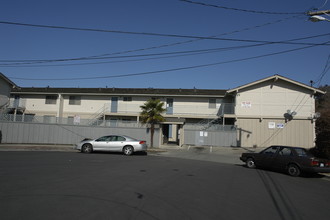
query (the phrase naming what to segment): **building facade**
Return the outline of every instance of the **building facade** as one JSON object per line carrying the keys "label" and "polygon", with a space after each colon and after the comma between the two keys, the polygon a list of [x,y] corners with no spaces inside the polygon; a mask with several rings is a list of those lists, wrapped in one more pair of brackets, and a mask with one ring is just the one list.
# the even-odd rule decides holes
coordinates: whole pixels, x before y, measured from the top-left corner
{"label": "building facade", "polygon": [[238,139],[242,146],[253,147],[264,147],[275,144],[283,145],[298,146],[309,148],[314,146],[315,136],[315,98],[320,95],[324,94],[324,92],[306,85],[281,76],[276,75],[232,89],[226,92],[235,96],[235,112],[236,124],[238,128]]}
{"label": "building facade", "polygon": [[11,104],[8,109],[8,113],[15,114],[20,114],[26,117],[42,117],[45,123],[70,123],[79,125],[87,123],[87,125],[108,126],[118,123],[139,123],[140,106],[153,97],[165,103],[166,111],[164,115],[166,121],[159,126],[161,136],[160,145],[170,143],[180,145],[184,145],[184,130],[188,127],[197,127],[201,130],[206,130],[215,125],[220,126],[234,126],[237,130],[237,146],[248,147],[265,147],[272,144],[278,144],[308,147],[313,147],[315,136],[314,130],[315,120],[315,97],[325,92],[278,75],[270,77],[229,90],[174,89],[156,89],[152,88],[140,89],[105,88],[14,88],[11,92]]}

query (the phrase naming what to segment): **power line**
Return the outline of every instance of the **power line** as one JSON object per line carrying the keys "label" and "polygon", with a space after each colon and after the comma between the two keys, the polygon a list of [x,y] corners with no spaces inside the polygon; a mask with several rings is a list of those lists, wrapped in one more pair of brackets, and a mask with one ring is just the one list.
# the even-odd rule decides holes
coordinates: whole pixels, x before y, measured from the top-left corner
{"label": "power line", "polygon": [[[175,46],[190,43],[196,42],[205,39],[195,39],[191,40],[183,41],[167,44],[143,48],[131,50],[121,51],[112,53],[108,53],[83,57],[69,58],[66,59],[83,59],[96,57],[100,57],[112,55],[116,55],[128,53],[143,51],[155,49],[159,49],[161,48]],[[208,37],[214,37],[228,35],[251,30],[262,27],[274,24],[285,21],[290,19],[300,17],[296,15],[277,20],[250,27],[248,27],[241,29],[228,32],[210,36]]]}
{"label": "power line", "polygon": [[[88,28],[68,27],[64,26],[44,25],[35,24],[21,23],[4,21],[0,21],[0,24],[14,25],[23,26],[33,27],[44,28],[60,29],[71,30],[82,31],[103,32],[109,33],[126,34],[141,35],[158,36],[165,37],[186,38],[194,39],[213,40],[227,41],[238,42],[260,43],[268,43],[287,44],[308,45],[314,45],[316,44],[304,43],[299,43],[281,42],[273,41],[255,40],[245,39],[223,38],[213,37],[195,36],[189,35],[167,34],[156,33],[144,32],[140,32],[124,31],[112,30],[98,29]],[[330,45],[324,44],[328,46]]]}
{"label": "power line", "polygon": [[[160,57],[156,58],[150,58],[153,59],[159,59],[164,58],[177,57],[176,54],[184,54],[181,56],[194,55],[208,53],[218,52],[245,48],[275,44],[272,42],[267,43],[248,45],[228,47],[216,48],[203,49],[197,50],[179,51],[160,53],[145,54],[131,55],[120,56],[104,57],[106,56],[100,57],[81,58],[67,59],[44,60],[0,60],[0,62],[8,62],[6,63],[0,64],[0,66],[12,67],[16,67],[17,65],[38,64],[53,62],[82,61],[90,60],[111,59],[125,58],[140,57],[157,56],[172,55],[174,54],[175,56]],[[309,39],[326,36],[330,35],[330,33],[326,33],[324,34],[316,35],[305,37],[292,39],[280,42],[292,43],[292,41],[296,41]],[[311,45],[315,46],[320,45],[324,44],[314,44],[306,43],[307,45]],[[142,60],[148,60],[146,59],[139,59]],[[123,60],[119,62],[124,62]],[[41,66],[46,66],[45,64]],[[132,60],[135,61],[137,60]],[[106,62],[101,62],[104,63]],[[34,67],[36,66],[31,66]]]}
{"label": "power line", "polygon": [[[261,45],[265,45],[266,43],[262,44],[247,45],[239,46],[225,47],[217,48],[213,48],[194,50],[179,51],[169,52],[158,53],[140,54],[134,55],[114,56],[104,56],[100,57],[80,58],[64,59],[36,60],[0,60],[0,62],[9,62],[9,63],[13,62],[17,62],[16,64],[22,63],[23,64],[28,64],[28,62],[34,63],[51,62],[74,61],[89,60],[94,60],[111,59],[124,58],[141,57],[156,56],[160,56],[176,54],[188,54],[193,53],[208,52],[217,51],[222,50],[220,51],[226,50],[239,49],[249,47],[257,46]],[[330,33],[326,34],[330,36]]]}
{"label": "power line", "polygon": [[[159,59],[170,58],[186,56],[198,55],[202,54],[220,52],[253,47],[266,45],[268,44],[255,44],[253,45],[249,45],[229,47],[209,49],[196,50],[186,51],[181,51],[164,53],[152,54],[145,54],[125,56],[106,57],[102,57],[85,59],[80,59],[54,60],[36,61],[30,62],[26,62],[8,63],[0,64],[0,66],[9,67],[39,67],[56,66],[60,66],[83,65],[95,64],[116,63],[122,62],[139,61]],[[137,57],[149,57],[152,56],[158,56],[156,57],[137,59],[126,60],[108,61],[103,62],[85,63],[65,64],[43,65],[42,64],[45,63],[71,61],[80,61],[112,59],[117,59]],[[32,65],[34,64],[39,64],[41,65]],[[171,56],[164,56],[169,55]]]}
{"label": "power line", "polygon": [[200,2],[193,1],[187,0],[178,0],[180,1],[188,3],[200,5],[210,7],[220,8],[222,9],[238,11],[243,12],[254,13],[265,14],[282,15],[297,14],[302,15],[307,13],[305,12],[278,12],[260,11],[255,10],[243,9],[235,8],[222,6],[211,4]]}
{"label": "power line", "polygon": [[318,83],[317,86],[319,87],[323,78],[326,74],[327,73],[329,72],[330,68],[330,54],[329,54],[324,68],[322,72],[318,78],[313,84]]}
{"label": "power line", "polygon": [[[193,66],[184,67],[169,69],[152,71],[139,73],[125,74],[116,75],[108,76],[85,77],[73,78],[47,78],[42,79],[34,78],[24,78],[10,77],[11,79],[24,80],[32,80],[36,81],[49,80],[63,81],[64,80],[88,80],[99,79],[114,78],[118,78],[135,76],[148,75],[160,73],[178,71],[206,67],[224,64],[237,62],[255,59],[260,58],[277,55],[291,52],[310,48],[315,47],[315,45],[313,46],[309,46],[293,49],[277,52],[266,54],[251,57],[238,59],[227,61],[223,61],[214,63],[197,65]],[[330,41],[329,41],[322,43],[326,44],[330,42]]]}

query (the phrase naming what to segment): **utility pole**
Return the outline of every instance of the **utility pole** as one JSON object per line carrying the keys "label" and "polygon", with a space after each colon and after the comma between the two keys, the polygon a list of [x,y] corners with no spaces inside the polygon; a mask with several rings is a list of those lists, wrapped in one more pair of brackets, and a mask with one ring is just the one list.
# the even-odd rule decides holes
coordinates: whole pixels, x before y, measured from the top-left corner
{"label": "utility pole", "polygon": [[313,22],[323,21],[327,21],[330,22],[330,19],[328,19],[325,17],[324,17],[320,15],[325,15],[330,16],[330,10],[323,10],[321,11],[313,11],[312,13],[312,11],[305,13],[309,16],[309,20]]}

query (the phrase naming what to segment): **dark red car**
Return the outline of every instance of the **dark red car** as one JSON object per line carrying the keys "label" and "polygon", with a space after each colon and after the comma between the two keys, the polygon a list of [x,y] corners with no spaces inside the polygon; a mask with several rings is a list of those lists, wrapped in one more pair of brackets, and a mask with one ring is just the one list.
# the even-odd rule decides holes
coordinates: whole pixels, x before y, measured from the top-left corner
{"label": "dark red car", "polygon": [[299,147],[279,146],[271,146],[258,153],[242,153],[240,160],[246,163],[247,168],[253,168],[258,167],[267,169],[287,172],[290,176],[298,176],[302,173],[330,173],[330,160],[322,159],[315,157],[304,148]]}

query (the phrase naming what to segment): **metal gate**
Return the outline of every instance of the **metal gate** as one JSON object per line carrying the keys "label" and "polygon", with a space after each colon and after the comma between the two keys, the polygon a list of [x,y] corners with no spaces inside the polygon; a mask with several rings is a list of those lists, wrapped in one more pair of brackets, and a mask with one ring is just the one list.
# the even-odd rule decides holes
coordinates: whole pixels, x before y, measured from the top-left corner
{"label": "metal gate", "polygon": [[214,130],[204,130],[188,129],[184,129],[184,143],[188,145],[203,146],[213,146],[232,147],[236,147],[237,145],[237,131],[234,127],[230,129]]}

